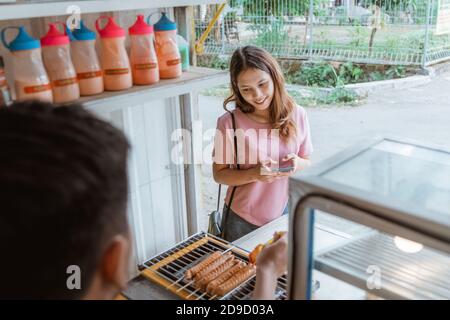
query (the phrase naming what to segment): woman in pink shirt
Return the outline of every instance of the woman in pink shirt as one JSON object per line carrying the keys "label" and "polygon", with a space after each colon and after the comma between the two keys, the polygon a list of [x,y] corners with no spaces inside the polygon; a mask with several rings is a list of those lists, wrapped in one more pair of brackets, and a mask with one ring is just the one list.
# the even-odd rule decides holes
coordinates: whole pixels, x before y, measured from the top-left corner
{"label": "woman in pink shirt", "polygon": [[[227,112],[218,119],[214,148],[213,176],[216,182],[229,186],[225,200],[222,222],[224,239],[233,241],[288,212],[288,177],[310,165],[309,157],[312,152],[312,146],[308,122],[305,110],[294,102],[285,89],[283,75],[277,61],[265,50],[252,46],[247,46],[235,50],[230,62],[230,73],[232,93],[224,102],[224,108]],[[227,105],[234,102],[236,108],[229,112]],[[235,152],[237,146],[237,158]]]}

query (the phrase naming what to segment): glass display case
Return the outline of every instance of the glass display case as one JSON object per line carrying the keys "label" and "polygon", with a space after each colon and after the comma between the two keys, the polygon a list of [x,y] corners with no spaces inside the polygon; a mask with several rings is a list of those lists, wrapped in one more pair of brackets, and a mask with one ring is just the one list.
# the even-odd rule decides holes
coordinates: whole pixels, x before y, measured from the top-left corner
{"label": "glass display case", "polygon": [[[377,297],[391,299],[450,299],[450,151],[396,138],[376,138],[353,147],[314,167],[305,175],[292,178],[290,184],[289,282],[288,297],[292,299],[309,299],[311,294],[312,273],[314,269],[359,288]],[[315,251],[313,237],[315,216],[319,210],[334,216],[348,220],[366,227],[367,231],[336,246],[319,252]]]}

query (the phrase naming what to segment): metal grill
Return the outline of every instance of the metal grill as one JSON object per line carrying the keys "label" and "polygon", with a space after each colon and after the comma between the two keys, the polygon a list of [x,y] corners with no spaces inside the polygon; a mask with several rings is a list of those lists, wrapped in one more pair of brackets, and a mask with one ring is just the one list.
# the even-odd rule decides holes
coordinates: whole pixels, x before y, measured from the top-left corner
{"label": "metal grill", "polygon": [[368,275],[367,271],[370,266],[377,266],[380,271],[382,290],[386,298],[427,299],[450,299],[450,257],[427,248],[413,254],[401,251],[395,244],[392,236],[376,232],[365,237],[319,255],[315,259],[315,265],[316,269],[332,276],[341,277],[344,273],[352,284],[359,286],[363,289],[368,290],[365,286]]}
{"label": "metal grill", "polygon": [[[168,250],[154,257],[143,264],[143,275],[151,280],[163,285],[168,289],[185,299],[200,300],[245,300],[250,298],[255,286],[255,275],[239,286],[222,297],[212,296],[195,287],[193,281],[188,281],[184,279],[184,275],[187,270],[201,261],[214,251],[220,251],[224,253],[230,251],[234,254],[235,258],[248,263],[248,253],[242,249],[235,246],[221,239],[208,234],[204,231],[192,236]],[[278,285],[276,291],[276,295],[277,299],[286,299],[287,283],[286,276],[278,278]]]}

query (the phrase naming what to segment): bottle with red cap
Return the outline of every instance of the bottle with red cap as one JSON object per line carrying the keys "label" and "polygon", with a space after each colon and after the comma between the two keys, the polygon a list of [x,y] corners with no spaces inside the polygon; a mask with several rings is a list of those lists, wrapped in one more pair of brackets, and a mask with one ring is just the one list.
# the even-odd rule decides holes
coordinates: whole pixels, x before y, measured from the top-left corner
{"label": "bottle with red cap", "polygon": [[[156,44],[156,50],[160,74],[160,78],[165,79],[175,78],[181,76],[182,70],[181,58],[177,43],[177,27],[176,23],[167,18],[166,14],[162,11],[162,15],[159,21],[154,25]],[[150,15],[148,19],[150,19]]]}
{"label": "bottle with red cap", "polygon": [[[105,90],[114,91],[127,89],[132,87],[132,77],[129,59],[125,47],[125,37],[126,33],[124,29],[117,25],[113,18],[108,16],[101,16],[96,21],[96,28],[100,35],[102,47],[100,57],[104,76],[104,82]],[[102,28],[100,28],[100,22],[105,19],[108,20],[107,24]]]}
{"label": "bottle with red cap", "polygon": [[[80,97],[80,93],[77,76],[71,57],[70,50],[70,41],[66,31],[66,25],[62,22],[57,22],[55,23],[50,23],[48,32],[45,36],[41,38],[42,52],[43,60],[52,85],[53,97],[55,103],[65,103],[73,101]],[[57,27],[57,25],[62,25],[64,31],[60,32]]]}
{"label": "bottle with red cap", "polygon": [[139,85],[147,85],[155,83],[159,81],[159,72],[156,54],[154,46],[154,40],[153,27],[144,22],[144,15],[138,15],[135,24],[129,28],[129,33],[131,38],[130,61],[132,67],[133,83]]}
{"label": "bottle with red cap", "polygon": [[72,31],[67,27],[67,33],[71,41],[71,53],[74,66],[77,73],[81,96],[88,96],[98,94],[104,92],[103,75],[97,54],[95,49],[96,33],[87,28],[82,20],[80,20],[79,27]]}
{"label": "bottle with red cap", "polygon": [[[12,65],[14,70],[14,83],[16,99],[20,101],[25,100],[35,99],[49,102],[53,102],[53,97],[50,82],[42,60],[41,47],[39,40],[30,37],[26,31],[24,26],[18,27],[7,27],[3,29],[1,35],[2,41],[5,47],[10,50],[11,54]],[[18,31],[16,38],[8,43],[6,39],[6,32],[10,29],[17,29]]]}

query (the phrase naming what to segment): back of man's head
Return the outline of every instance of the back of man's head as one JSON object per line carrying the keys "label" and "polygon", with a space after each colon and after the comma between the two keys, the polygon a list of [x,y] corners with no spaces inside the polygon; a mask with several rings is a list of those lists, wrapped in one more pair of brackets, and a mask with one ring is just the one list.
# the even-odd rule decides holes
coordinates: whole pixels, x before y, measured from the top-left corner
{"label": "back of man's head", "polygon": [[[0,110],[0,298],[75,299],[84,297],[91,286],[102,258],[112,238],[118,235],[125,235],[129,232],[126,217],[127,185],[127,156],[129,145],[123,134],[109,124],[98,119],[78,105],[57,107],[47,103],[31,101],[14,104],[11,108]],[[68,267],[73,265],[81,271],[81,290],[67,288]]]}

